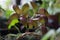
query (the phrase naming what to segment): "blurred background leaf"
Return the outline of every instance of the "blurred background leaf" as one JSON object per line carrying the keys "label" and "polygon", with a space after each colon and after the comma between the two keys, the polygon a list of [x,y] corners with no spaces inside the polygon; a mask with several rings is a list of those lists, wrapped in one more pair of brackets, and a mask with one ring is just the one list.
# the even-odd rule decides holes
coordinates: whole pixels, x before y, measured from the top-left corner
{"label": "blurred background leaf", "polygon": [[6,0],[6,5],[9,5],[11,1],[12,0]]}
{"label": "blurred background leaf", "polygon": [[30,9],[29,12],[29,16],[32,17],[34,13],[32,9]]}
{"label": "blurred background leaf", "polygon": [[55,2],[54,7],[60,8],[60,0],[55,0],[56,4]]}
{"label": "blurred background leaf", "polygon": [[12,11],[8,9],[7,11],[6,9],[6,15],[5,13],[7,19],[8,18],[9,18],[13,11]]}

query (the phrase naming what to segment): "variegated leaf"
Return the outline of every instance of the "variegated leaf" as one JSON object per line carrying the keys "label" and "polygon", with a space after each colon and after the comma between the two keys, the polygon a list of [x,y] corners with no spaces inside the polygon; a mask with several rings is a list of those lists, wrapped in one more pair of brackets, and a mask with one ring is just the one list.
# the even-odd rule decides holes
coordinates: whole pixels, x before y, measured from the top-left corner
{"label": "variegated leaf", "polygon": [[48,17],[49,15],[49,13],[43,8],[39,10],[38,13],[40,14]]}
{"label": "variegated leaf", "polygon": [[32,6],[34,12],[36,12],[38,8],[38,5],[34,2],[30,2]]}
{"label": "variegated leaf", "polygon": [[22,10],[16,5],[14,5],[13,8],[16,13],[20,15],[21,13],[22,15]]}
{"label": "variegated leaf", "polygon": [[27,3],[23,5],[22,8],[23,13],[27,13],[29,9],[29,5]]}
{"label": "variegated leaf", "polygon": [[19,18],[18,14],[14,13],[14,14],[10,16],[8,21],[8,25],[10,25],[11,21],[14,19],[18,19]]}

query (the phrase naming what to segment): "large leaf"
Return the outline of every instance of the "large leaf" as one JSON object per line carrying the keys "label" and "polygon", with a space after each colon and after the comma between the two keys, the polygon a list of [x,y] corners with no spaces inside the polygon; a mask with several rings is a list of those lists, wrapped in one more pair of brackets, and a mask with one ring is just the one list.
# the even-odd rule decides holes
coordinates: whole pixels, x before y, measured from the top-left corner
{"label": "large leaf", "polygon": [[15,25],[15,24],[19,22],[18,19],[13,19],[10,23],[8,27],[8,29],[12,29],[10,28]]}
{"label": "large leaf", "polygon": [[22,15],[22,10],[16,5],[14,5],[13,8],[16,13],[20,15],[21,13]]}
{"label": "large leaf", "polygon": [[29,29],[33,29],[33,25],[31,24],[29,24]]}
{"label": "large leaf", "polygon": [[29,5],[27,3],[23,5],[22,10],[24,13],[27,13],[29,9]]}
{"label": "large leaf", "polygon": [[39,21],[40,23],[45,24],[45,22],[44,18],[40,18]]}

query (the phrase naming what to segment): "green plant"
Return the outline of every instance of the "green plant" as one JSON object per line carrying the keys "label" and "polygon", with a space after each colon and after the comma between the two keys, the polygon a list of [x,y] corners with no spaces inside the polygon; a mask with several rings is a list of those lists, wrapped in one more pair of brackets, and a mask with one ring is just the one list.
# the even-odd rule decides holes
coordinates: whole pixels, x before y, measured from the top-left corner
{"label": "green plant", "polygon": [[[23,15],[23,17],[25,17],[23,18],[24,19],[24,18],[28,18],[29,15],[28,15],[30,9],[29,9],[29,5],[28,4],[23,5],[22,9],[20,9],[18,6],[14,5],[13,8],[16,13],[15,14],[17,13],[18,15],[17,15],[19,18],[17,18],[17,20],[20,18],[21,15]],[[17,21],[15,20],[15,17],[13,17],[13,19],[9,19],[14,21],[11,21],[11,24],[9,24],[8,29],[11,29],[12,25],[11,24],[15,25]],[[25,22],[23,23],[26,26],[27,24]],[[36,5],[34,3],[31,4]],[[34,16],[32,15],[33,13],[32,14],[29,14],[31,15]],[[12,18],[11,16],[10,18]],[[9,12],[11,12],[9,11]],[[34,8],[34,7],[33,8]],[[27,9],[28,8],[28,9]],[[32,10],[33,11],[33,10]],[[31,12],[31,11],[30,11]],[[10,14],[10,13],[9,13]],[[26,19],[27,20],[27,19]],[[29,19],[28,20],[29,20]],[[15,20],[15,21],[14,20]]]}

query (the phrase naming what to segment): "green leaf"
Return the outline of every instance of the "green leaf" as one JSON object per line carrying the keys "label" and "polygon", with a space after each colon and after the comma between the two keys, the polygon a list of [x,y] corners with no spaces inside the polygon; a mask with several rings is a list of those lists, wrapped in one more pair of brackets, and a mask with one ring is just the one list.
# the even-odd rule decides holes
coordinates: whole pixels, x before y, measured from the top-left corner
{"label": "green leaf", "polygon": [[9,15],[11,15],[13,11],[9,10],[6,10],[6,16],[7,18],[11,16]]}
{"label": "green leaf", "polygon": [[10,28],[15,25],[15,24],[19,22],[18,19],[13,19],[10,24],[9,23],[8,29],[12,29]]}
{"label": "green leaf", "polygon": [[29,16],[32,17],[34,13],[32,9],[30,9],[29,12]]}

